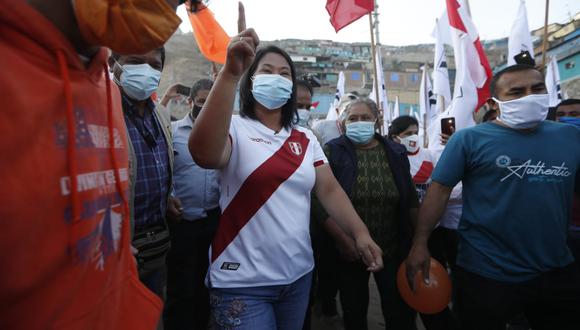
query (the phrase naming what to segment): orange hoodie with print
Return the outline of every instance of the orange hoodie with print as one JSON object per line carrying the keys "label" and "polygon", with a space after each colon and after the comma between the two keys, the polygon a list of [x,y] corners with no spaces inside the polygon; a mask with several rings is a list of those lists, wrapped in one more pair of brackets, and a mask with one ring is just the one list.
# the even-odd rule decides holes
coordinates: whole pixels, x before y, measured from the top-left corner
{"label": "orange hoodie with print", "polygon": [[131,254],[127,200],[128,188],[128,153],[125,127],[118,88],[108,79],[106,66],[107,50],[103,48],[85,67],[73,47],[49,21],[22,0],[0,0],[0,61],[3,65],[0,75],[1,112],[0,133],[0,330],[19,329],[155,329],[160,316],[161,301],[138,281],[135,262]]}

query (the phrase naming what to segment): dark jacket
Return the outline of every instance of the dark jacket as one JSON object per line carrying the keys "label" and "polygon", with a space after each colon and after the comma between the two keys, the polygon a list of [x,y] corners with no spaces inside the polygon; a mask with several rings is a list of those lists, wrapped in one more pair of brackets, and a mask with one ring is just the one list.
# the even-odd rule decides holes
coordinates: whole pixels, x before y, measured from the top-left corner
{"label": "dark jacket", "polygon": [[[397,212],[399,216],[398,222],[399,256],[405,258],[411,246],[412,234],[412,226],[408,212],[410,208],[418,208],[419,204],[414,185],[411,178],[409,161],[408,161],[406,149],[401,145],[384,138],[380,134],[375,134],[375,137],[385,149],[388,160],[389,166],[392,172],[396,186],[400,195],[398,208]],[[326,144],[329,149],[329,164],[337,180],[349,197],[351,196],[352,190],[358,174],[356,151],[354,144],[344,135],[331,141]]]}

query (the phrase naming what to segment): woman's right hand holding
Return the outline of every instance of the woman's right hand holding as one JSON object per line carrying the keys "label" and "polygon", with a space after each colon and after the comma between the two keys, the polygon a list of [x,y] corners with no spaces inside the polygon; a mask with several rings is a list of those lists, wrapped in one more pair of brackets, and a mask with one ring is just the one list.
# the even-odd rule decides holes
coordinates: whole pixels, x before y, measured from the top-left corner
{"label": "woman's right hand holding", "polygon": [[221,72],[227,74],[237,80],[238,80],[248,67],[250,66],[254,59],[257,47],[259,43],[259,39],[254,30],[251,28],[241,32],[236,36],[232,37],[228,46],[226,62]]}

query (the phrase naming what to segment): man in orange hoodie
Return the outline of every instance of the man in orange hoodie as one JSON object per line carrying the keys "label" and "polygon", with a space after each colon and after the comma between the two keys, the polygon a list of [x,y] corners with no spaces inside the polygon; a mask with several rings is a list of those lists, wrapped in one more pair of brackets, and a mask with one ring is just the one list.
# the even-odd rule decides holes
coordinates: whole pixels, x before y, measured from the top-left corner
{"label": "man in orange hoodie", "polygon": [[128,195],[128,145],[118,89],[108,78],[106,63],[109,48],[120,53],[142,53],[160,47],[179,25],[174,8],[162,0],[0,0],[0,59],[5,65],[0,76],[0,87],[3,103],[0,130],[3,138],[0,144],[0,180],[2,187],[0,194],[0,270],[0,329],[156,329],[162,302],[139,282],[130,246]]}

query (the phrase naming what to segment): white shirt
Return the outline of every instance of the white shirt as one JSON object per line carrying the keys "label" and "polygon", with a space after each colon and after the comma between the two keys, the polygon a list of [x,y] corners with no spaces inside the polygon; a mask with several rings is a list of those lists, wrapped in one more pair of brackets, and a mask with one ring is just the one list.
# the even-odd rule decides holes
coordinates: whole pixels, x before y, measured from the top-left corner
{"label": "white shirt", "polygon": [[284,129],[276,134],[257,120],[233,116],[230,128],[232,151],[229,162],[221,172],[220,181],[220,205],[223,211],[219,227],[211,247],[208,286],[215,288],[226,288],[283,285],[292,283],[313,269],[313,259],[309,231],[311,191],[315,183],[315,168],[328,162],[312,131],[299,127]]}
{"label": "white shirt", "polygon": [[341,133],[341,128],[338,120],[324,120],[316,122],[311,129],[317,134],[320,139],[320,145],[324,145],[330,141],[337,138],[341,136],[342,132]]}

